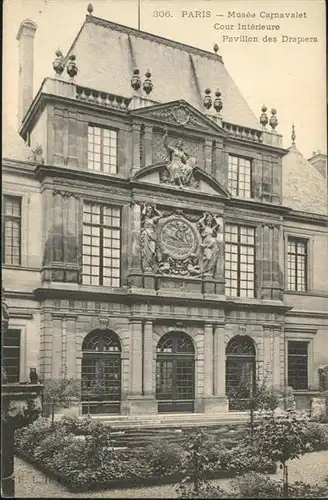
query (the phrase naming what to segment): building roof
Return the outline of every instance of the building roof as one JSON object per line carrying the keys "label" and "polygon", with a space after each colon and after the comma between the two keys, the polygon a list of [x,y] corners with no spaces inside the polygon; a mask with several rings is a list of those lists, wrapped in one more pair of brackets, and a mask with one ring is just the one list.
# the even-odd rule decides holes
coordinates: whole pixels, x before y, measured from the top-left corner
{"label": "building roof", "polygon": [[33,161],[33,154],[31,148],[27,146],[23,139],[19,134],[4,116],[2,118],[2,158],[3,158],[21,161]]}
{"label": "building roof", "polygon": [[327,215],[327,181],[318,171],[299,151],[294,144],[289,149],[288,154],[282,159],[282,172],[283,180],[282,184],[283,190],[283,204],[288,206],[296,210],[312,213]]}
{"label": "building roof", "polygon": [[230,123],[256,129],[261,129],[259,123],[243,96],[227,71],[219,55],[212,53],[158,36],[114,23],[92,16],[88,15],[67,56],[71,53],[75,53],[78,70],[78,74],[75,80],[78,85],[126,97],[130,96],[132,92],[130,83],[134,68],[139,68],[142,83],[145,78],[145,72],[149,69],[151,73],[154,87],[149,97],[153,100],[160,103],[183,99],[201,111],[205,111],[202,102],[205,89],[210,88],[212,92],[212,98],[217,88],[222,94],[223,108],[222,112],[223,120]]}

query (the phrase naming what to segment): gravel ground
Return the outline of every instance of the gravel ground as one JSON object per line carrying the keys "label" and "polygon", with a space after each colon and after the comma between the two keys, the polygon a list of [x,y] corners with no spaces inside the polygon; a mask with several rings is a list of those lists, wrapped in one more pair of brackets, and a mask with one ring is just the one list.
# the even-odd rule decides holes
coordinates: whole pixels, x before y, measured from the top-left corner
{"label": "gravel ground", "polygon": [[[76,494],[68,492],[65,487],[61,485],[57,482],[49,479],[42,473],[38,471],[24,461],[16,457],[15,462],[16,492],[15,498],[176,498],[175,490],[173,485],[167,485],[146,487],[131,489],[108,490],[102,491]],[[300,459],[291,462],[289,468],[289,476],[290,482],[295,481],[303,481],[309,483],[313,483],[324,484],[324,479],[328,474],[328,451],[308,453]],[[220,479],[212,482],[219,485],[224,489],[228,489],[230,485],[230,479]],[[282,477],[282,473],[280,470],[277,474],[269,476],[273,479],[277,479]]]}

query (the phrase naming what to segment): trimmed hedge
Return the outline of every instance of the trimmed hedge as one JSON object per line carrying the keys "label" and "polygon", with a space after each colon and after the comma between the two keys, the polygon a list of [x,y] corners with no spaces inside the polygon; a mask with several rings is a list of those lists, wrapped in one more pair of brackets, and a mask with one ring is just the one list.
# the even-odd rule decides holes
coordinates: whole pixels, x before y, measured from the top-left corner
{"label": "trimmed hedge", "polygon": [[[154,439],[153,443],[144,448],[126,451],[113,448],[110,441],[110,428],[102,423],[83,419],[75,423],[64,419],[52,426],[43,418],[33,424],[16,432],[15,445],[17,455],[26,460],[45,473],[63,484],[72,491],[84,491],[157,484],[177,483],[185,477],[181,472],[183,459],[186,452],[181,444],[168,443],[163,439]],[[231,450],[226,450],[215,436],[206,436],[204,448],[209,459],[208,479],[227,477],[233,477],[243,472],[252,471],[275,473],[277,464],[269,463],[252,449],[242,446],[238,446]]]}

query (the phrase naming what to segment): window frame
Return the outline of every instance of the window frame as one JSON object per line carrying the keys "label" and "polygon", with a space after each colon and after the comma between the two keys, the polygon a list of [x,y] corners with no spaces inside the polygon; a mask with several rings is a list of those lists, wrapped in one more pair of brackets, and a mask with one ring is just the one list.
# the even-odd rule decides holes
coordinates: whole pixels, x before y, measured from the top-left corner
{"label": "window frame", "polygon": [[[309,371],[310,359],[310,340],[299,339],[293,338],[288,338],[287,341],[287,374],[286,372],[287,378],[287,385],[291,387],[296,391],[308,391],[310,383]],[[298,358],[305,357],[306,361],[306,387],[295,387],[291,384],[290,369],[290,358]],[[296,344],[306,344],[306,354],[290,354],[289,350],[291,343]],[[296,375],[296,381],[297,379],[297,373]]]}
{"label": "window frame", "polygon": [[[5,334],[2,335],[1,350],[2,357],[3,363],[5,369],[5,365],[4,361],[6,357],[5,354],[5,349],[15,351],[17,354],[17,380],[8,380],[9,383],[19,383],[22,377],[22,339],[23,333],[20,327],[12,327],[11,325],[9,329],[8,327],[7,335],[9,338],[11,332],[19,332],[18,339],[19,340],[18,345],[11,345],[5,344]],[[8,372],[7,374],[8,378],[9,376]],[[16,364],[15,367],[16,369]]]}
{"label": "window frame", "polygon": [[[300,294],[306,294],[310,292],[312,288],[312,277],[310,273],[310,264],[312,257],[312,245],[313,241],[312,238],[305,236],[307,235],[296,233],[291,233],[287,232],[285,235],[285,292],[293,294],[293,293]],[[289,244],[290,240],[299,241],[305,243],[305,282],[305,290],[291,289],[289,286]],[[295,279],[297,280],[296,272],[295,274]],[[297,258],[297,253],[295,255]],[[297,260],[295,258],[295,263]]]}
{"label": "window frame", "polygon": [[[119,130],[116,128],[108,126],[90,122],[88,123],[87,140],[87,170],[93,172],[108,175],[118,175],[118,140]],[[89,138],[90,134],[89,129],[91,128],[100,130],[100,170],[96,170],[89,167],[89,145],[90,143]],[[115,172],[110,171],[114,165],[110,161],[108,164],[109,172],[104,171],[104,152],[103,150],[104,146],[104,129],[110,132],[114,132],[116,137],[115,144],[116,151],[115,162]],[[94,151],[93,154],[93,158],[92,162],[94,165]],[[109,153],[109,158],[113,157]],[[92,144],[94,145],[95,143],[93,140]],[[111,152],[111,145],[109,149]]]}
{"label": "window frame", "polygon": [[[257,293],[256,286],[257,279],[256,274],[256,227],[251,224],[241,224],[233,222],[226,222],[224,230],[224,251],[225,273],[225,295],[230,297],[234,297],[246,299],[251,299],[256,298]],[[242,246],[251,247],[253,248],[253,273],[254,277],[253,282],[253,294],[251,297],[242,295],[240,295],[241,287],[240,288],[241,281],[240,277],[241,271],[240,269],[241,265],[241,254],[240,250]],[[233,245],[237,247],[237,295],[231,295],[227,293],[227,288],[232,288],[227,286],[227,256],[226,245],[228,244]],[[241,243],[241,228],[253,229],[254,240],[253,244]],[[238,242],[227,241],[227,226],[233,226],[237,227],[237,234]]]}
{"label": "window frame", "polygon": [[[101,202],[88,199],[82,199],[82,227],[81,250],[81,277],[80,281],[83,286],[103,286],[113,288],[117,288],[121,287],[122,279],[122,205],[108,204],[105,202]],[[106,229],[114,229],[119,231],[119,267],[117,268],[110,267],[110,269],[119,269],[118,286],[103,284],[104,278],[103,271],[105,267],[103,263],[104,255],[103,238],[104,240],[103,231],[104,227]],[[92,277],[92,275],[85,275],[83,271],[83,266],[89,264],[84,264],[84,257],[89,255],[92,259],[92,254],[84,254],[84,226],[95,227],[99,227],[99,272],[98,276],[99,282],[98,284],[86,283],[84,281],[84,276],[88,276]],[[100,207],[99,216],[100,224],[89,223],[85,223],[83,219],[85,205],[97,205]],[[104,207],[112,209],[117,209],[119,212],[119,226],[104,226],[102,223],[104,216],[103,211]],[[116,276],[110,276],[111,280],[118,278]],[[90,262],[89,267],[93,266]],[[110,247],[112,251],[114,247]]]}
{"label": "window frame", "polygon": [[[245,199],[253,199],[253,185],[252,181],[253,169],[253,158],[248,157],[236,154],[228,153],[228,189],[232,196],[233,196]],[[244,196],[240,195],[240,190],[241,192],[240,185],[240,161],[243,160],[249,162],[249,196]],[[233,192],[230,183],[230,178],[231,180],[230,173],[231,169],[230,168],[230,159],[237,159],[237,166],[236,173],[237,171],[236,189],[236,193]],[[245,192],[245,189],[242,190]]]}
{"label": "window frame", "polygon": [[[3,193],[2,206],[2,220],[3,224],[2,231],[2,264],[6,266],[13,266],[22,267],[22,238],[23,230],[22,232],[23,216],[23,200],[22,196],[15,194],[7,193]],[[6,250],[5,252],[6,244],[6,223],[8,220],[13,221],[19,221],[19,256],[18,263],[10,262],[6,262]],[[9,198],[14,199],[19,201],[20,216],[9,215],[5,213],[6,205],[6,199]]]}

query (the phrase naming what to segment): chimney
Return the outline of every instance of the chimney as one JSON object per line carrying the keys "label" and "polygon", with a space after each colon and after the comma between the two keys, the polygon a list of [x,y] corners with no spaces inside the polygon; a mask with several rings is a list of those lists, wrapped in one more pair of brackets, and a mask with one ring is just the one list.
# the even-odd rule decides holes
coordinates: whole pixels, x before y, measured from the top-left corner
{"label": "chimney", "polygon": [[34,67],[34,39],[37,26],[34,22],[29,19],[25,19],[21,24],[18,31],[16,39],[19,41],[19,73],[18,96],[18,129],[19,129],[27,111],[33,100],[33,89]]}
{"label": "chimney", "polygon": [[314,152],[312,157],[308,159],[309,163],[313,165],[324,178],[327,178],[327,155],[318,150],[318,151]]}

